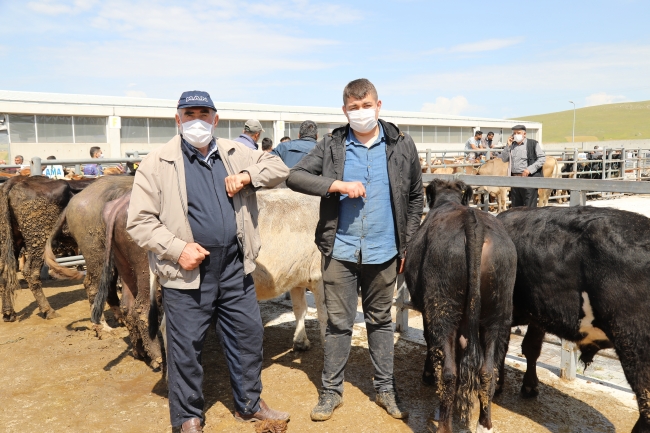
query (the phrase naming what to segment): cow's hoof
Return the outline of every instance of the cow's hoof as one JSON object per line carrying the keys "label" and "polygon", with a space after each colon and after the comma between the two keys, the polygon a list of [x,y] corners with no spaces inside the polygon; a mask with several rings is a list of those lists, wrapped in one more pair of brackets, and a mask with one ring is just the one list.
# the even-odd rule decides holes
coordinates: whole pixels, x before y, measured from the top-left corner
{"label": "cow's hoof", "polygon": [[310,344],[309,340],[305,340],[303,341],[294,341],[293,346],[293,350],[296,351],[306,351],[310,349]]}
{"label": "cow's hoof", "polygon": [[430,373],[425,371],[422,375],[421,379],[423,384],[427,386],[435,386],[435,379],[434,375]]}
{"label": "cow's hoof", "polygon": [[523,385],[521,389],[521,396],[524,398],[533,398],[538,396],[539,392],[538,388],[536,386],[534,387],[530,387]]}
{"label": "cow's hoof", "polygon": [[17,317],[14,311],[10,313],[3,313],[3,321],[6,322],[15,322]]}
{"label": "cow's hoof", "polygon": [[150,362],[150,366],[154,372],[158,372],[162,370],[162,359],[156,359],[158,360],[153,360]]}
{"label": "cow's hoof", "polygon": [[498,385],[495,387],[495,391],[494,395],[500,395],[503,391],[503,387],[502,385]]}
{"label": "cow's hoof", "polygon": [[45,319],[50,320],[61,316],[53,309],[51,309],[44,313]]}

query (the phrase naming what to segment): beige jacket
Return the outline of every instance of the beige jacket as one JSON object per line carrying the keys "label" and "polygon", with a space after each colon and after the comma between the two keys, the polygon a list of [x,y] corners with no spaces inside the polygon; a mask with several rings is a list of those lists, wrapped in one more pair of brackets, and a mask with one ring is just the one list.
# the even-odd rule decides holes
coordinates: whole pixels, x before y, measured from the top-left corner
{"label": "beige jacket", "polygon": [[[127,217],[127,232],[137,244],[148,251],[150,269],[165,287],[181,289],[197,289],[200,283],[199,268],[189,271],[183,269],[177,262],[186,244],[194,241],[187,214],[188,210],[184,166],[180,135],[176,135],[171,141],[147,155],[142,161],[136,173]],[[258,229],[258,211],[255,190],[259,187],[272,187],[284,181],[289,174],[289,170],[280,158],[266,152],[253,150],[237,142],[219,138],[216,144],[229,176],[247,170],[252,182],[232,198],[237,221],[237,237],[244,256],[244,271],[247,275],[255,269],[255,260],[261,247]]]}

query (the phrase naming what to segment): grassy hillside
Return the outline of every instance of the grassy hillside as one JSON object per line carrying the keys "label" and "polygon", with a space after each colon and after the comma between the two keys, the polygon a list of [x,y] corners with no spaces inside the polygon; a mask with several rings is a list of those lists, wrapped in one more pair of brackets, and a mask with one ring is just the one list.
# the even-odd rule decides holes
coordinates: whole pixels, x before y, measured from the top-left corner
{"label": "grassy hillside", "polygon": [[[576,125],[575,129],[576,141],[592,141],[642,139],[650,139],[650,101],[610,104],[576,109]],[[516,119],[543,122],[543,141],[548,143],[557,142],[571,142],[573,115],[573,109],[566,111],[521,117]]]}

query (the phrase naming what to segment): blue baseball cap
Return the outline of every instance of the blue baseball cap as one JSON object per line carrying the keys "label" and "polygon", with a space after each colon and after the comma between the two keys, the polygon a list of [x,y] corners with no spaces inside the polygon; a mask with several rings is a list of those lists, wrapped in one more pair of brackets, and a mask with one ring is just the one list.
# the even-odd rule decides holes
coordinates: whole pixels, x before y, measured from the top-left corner
{"label": "blue baseball cap", "polygon": [[190,107],[207,107],[217,111],[210,96],[207,92],[193,90],[195,91],[189,91],[183,92],[178,102],[177,109],[185,108]]}

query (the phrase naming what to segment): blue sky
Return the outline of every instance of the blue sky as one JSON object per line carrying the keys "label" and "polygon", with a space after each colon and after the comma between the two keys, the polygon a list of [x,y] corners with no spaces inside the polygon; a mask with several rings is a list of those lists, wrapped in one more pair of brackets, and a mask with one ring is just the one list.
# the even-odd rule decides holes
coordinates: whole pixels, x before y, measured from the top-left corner
{"label": "blue sky", "polygon": [[340,107],[342,89],[349,80],[365,76],[376,84],[385,109],[421,111],[504,118],[571,109],[570,98],[580,107],[616,102],[650,100],[650,2],[646,0],[588,1],[474,1],[398,0],[389,1],[243,0],[169,1],[125,0],[56,0],[0,1],[0,89],[176,99],[184,89],[208,90],[215,101]]}

